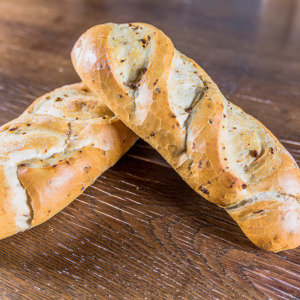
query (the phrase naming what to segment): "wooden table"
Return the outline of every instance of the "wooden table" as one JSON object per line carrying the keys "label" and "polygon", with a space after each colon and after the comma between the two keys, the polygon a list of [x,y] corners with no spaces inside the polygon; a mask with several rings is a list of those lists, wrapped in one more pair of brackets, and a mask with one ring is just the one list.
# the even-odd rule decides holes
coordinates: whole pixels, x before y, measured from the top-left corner
{"label": "wooden table", "polygon": [[[251,244],[225,211],[206,201],[190,189],[156,152],[140,140],[112,169],[108,171],[67,208],[46,223],[29,231],[0,241],[0,299],[238,299],[300,299],[300,249],[273,254],[260,250]],[[18,116],[36,97],[57,87],[79,80],[71,65],[69,54],[73,44],[80,34],[93,25],[106,22],[125,22],[140,21],[152,23],[165,31],[172,39],[177,48],[197,61],[214,79],[227,98],[259,119],[274,132],[299,163],[300,159],[300,0],[229,0],[225,1],[211,0],[93,0],[0,0],[0,118],[2,124]]]}

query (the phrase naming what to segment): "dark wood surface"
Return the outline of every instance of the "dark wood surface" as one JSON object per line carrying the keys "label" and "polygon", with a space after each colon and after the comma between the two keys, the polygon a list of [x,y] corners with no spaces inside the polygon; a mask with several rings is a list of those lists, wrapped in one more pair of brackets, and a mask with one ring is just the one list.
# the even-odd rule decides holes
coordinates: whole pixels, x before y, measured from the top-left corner
{"label": "dark wood surface", "polygon": [[[300,248],[275,254],[260,250],[250,243],[238,227],[223,210],[207,202],[189,188],[155,151],[140,140],[112,169],[108,171],[67,208],[46,223],[34,229],[0,241],[0,299],[240,299],[300,299]],[[228,99],[239,105],[270,128],[300,164],[300,1],[294,0],[200,0],[93,0],[0,0],[0,120],[2,124],[18,116],[36,97],[57,87],[79,81],[70,63],[69,53],[77,37],[88,28],[99,23],[144,21],[156,25],[171,37],[177,49],[196,60],[214,79]]]}

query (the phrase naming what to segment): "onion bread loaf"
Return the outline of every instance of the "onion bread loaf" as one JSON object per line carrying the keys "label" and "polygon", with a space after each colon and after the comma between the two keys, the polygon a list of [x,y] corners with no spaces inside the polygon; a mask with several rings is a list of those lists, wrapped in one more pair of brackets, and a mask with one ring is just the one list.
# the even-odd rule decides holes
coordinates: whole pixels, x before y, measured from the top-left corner
{"label": "onion bread loaf", "polygon": [[300,242],[300,171],[292,157],[267,128],[254,118],[224,98],[217,86],[202,68],[175,49],[171,41],[163,32],[148,24],[136,23],[119,25],[110,23],[93,27],[81,36],[74,46],[72,53],[73,64],[84,83],[100,96],[105,103],[125,124],[162,154],[162,155],[191,187],[206,199],[226,209],[251,241],[260,247],[274,252],[297,247]]}
{"label": "onion bread loaf", "polygon": [[0,130],[0,201],[1,208],[0,215],[0,239],[40,224],[50,218],[66,206],[94,182],[97,177],[116,162],[133,144],[137,139],[136,135],[125,126],[84,84],[80,83],[59,88],[39,98],[18,118],[2,126]]}

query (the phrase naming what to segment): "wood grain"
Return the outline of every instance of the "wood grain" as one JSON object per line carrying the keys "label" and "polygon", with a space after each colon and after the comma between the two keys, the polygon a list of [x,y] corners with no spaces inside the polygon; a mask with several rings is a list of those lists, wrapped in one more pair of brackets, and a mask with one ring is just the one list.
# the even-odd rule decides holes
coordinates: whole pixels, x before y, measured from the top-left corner
{"label": "wood grain", "polygon": [[[109,170],[67,208],[46,223],[29,231],[0,241],[0,299],[238,299],[300,299],[300,249],[273,254],[258,249],[248,241],[239,228],[223,210],[207,202],[189,188],[155,151],[140,140],[113,168]],[[18,116],[36,97],[59,86],[79,81],[70,63],[69,54],[73,44],[79,35],[88,28],[99,23],[140,21],[152,23],[165,31],[172,39],[179,50],[196,60],[212,77],[228,99],[252,114],[272,130],[300,165],[300,2],[296,0],[211,1],[197,0],[93,0],[0,0],[0,120],[2,124]]]}

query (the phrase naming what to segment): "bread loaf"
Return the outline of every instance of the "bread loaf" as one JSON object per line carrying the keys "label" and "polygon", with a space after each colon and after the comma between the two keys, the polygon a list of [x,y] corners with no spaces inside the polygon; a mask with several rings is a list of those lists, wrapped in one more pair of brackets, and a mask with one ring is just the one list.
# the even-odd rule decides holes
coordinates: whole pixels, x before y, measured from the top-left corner
{"label": "bread loaf", "polygon": [[175,49],[170,39],[158,29],[148,24],[134,23],[132,24],[106,24],[93,27],[81,36],[74,46],[72,53],[73,64],[84,83],[100,96],[109,108],[131,129],[161,153],[170,164],[193,189],[206,199],[226,209],[251,241],[260,247],[274,252],[297,247],[300,242],[300,171],[292,157],[267,128],[254,118],[224,98],[217,86],[202,68]]}
{"label": "bread loaf", "polygon": [[61,87],[39,98],[18,118],[2,126],[0,130],[0,202],[1,209],[0,214],[0,239],[40,224],[53,216],[66,206],[95,181],[97,177],[116,162],[133,144],[137,139],[136,135],[125,126],[83,83]]}

